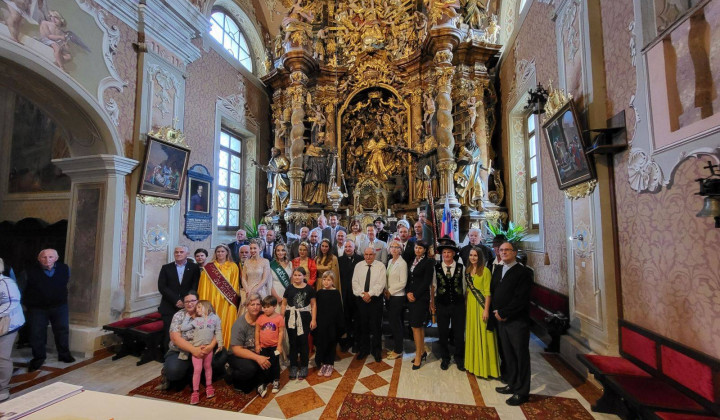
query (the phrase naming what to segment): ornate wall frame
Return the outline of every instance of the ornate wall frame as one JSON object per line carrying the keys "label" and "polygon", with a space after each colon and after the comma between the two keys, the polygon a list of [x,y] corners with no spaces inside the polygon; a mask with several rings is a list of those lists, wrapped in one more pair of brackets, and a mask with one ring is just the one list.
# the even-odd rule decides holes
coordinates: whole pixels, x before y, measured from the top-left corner
{"label": "ornate wall frame", "polygon": [[655,10],[653,2],[634,0],[634,18],[627,27],[631,34],[629,46],[633,64],[636,70],[637,90],[631,98],[629,106],[635,111],[635,128],[633,136],[629,143],[631,148],[628,160],[628,174],[631,188],[638,192],[657,192],[664,186],[671,187],[675,170],[687,158],[711,157],[716,163],[720,163],[720,126],[716,126],[665,146],[660,147],[656,146],[650,98],[651,90],[647,52],[674,29],[688,19],[693,12],[709,4],[709,0],[702,1],[689,10],[664,32],[658,35],[655,26]]}

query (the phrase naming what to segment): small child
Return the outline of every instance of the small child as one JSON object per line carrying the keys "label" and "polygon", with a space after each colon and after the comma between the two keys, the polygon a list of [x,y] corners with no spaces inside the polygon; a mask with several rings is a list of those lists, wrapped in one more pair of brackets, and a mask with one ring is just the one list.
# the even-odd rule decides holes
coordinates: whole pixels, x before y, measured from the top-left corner
{"label": "small child", "polygon": [[332,375],[334,368],[334,364],[338,339],[342,335],[344,328],[344,315],[340,293],[335,287],[335,277],[333,271],[325,271],[322,276],[322,289],[317,292],[317,328],[315,332],[316,340],[316,361],[317,365],[322,367],[318,370],[318,376],[324,376],[328,377]]}
{"label": "small child", "polygon": [[[202,370],[205,369],[206,391],[206,398],[213,398],[215,395],[215,391],[212,385],[212,364],[213,350],[217,344],[218,348],[223,348],[223,343],[220,318],[215,313],[212,304],[206,300],[199,300],[196,306],[196,314],[195,318],[186,318],[181,327],[181,331],[186,331],[193,330],[193,338],[192,345],[196,347],[207,347],[211,350],[201,358],[192,357],[193,369],[194,367],[192,386],[193,384],[193,391],[191,395],[191,404],[195,405],[199,403],[199,387]],[[188,356],[188,352],[181,351],[177,359],[187,360]]]}
{"label": "small child", "polygon": [[267,384],[271,384],[272,393],[277,393],[280,387],[279,382],[280,367],[279,360],[279,356],[283,353],[282,345],[285,323],[283,316],[275,312],[277,304],[277,300],[273,295],[269,295],[262,299],[262,309],[263,313],[257,318],[255,332],[255,341],[256,345],[255,352],[269,358],[271,365],[269,369],[263,370],[261,372],[262,381],[258,388],[258,394],[263,398],[267,393],[268,388]]}
{"label": "small child", "polygon": [[[285,320],[290,346],[289,358],[290,362],[290,379],[304,379],[308,374],[309,351],[308,337],[311,330],[316,329],[316,304],[314,288],[305,282],[307,273],[303,267],[298,267],[292,273],[292,283],[285,291],[280,312],[285,314]],[[301,369],[298,369],[298,355],[300,360]]]}

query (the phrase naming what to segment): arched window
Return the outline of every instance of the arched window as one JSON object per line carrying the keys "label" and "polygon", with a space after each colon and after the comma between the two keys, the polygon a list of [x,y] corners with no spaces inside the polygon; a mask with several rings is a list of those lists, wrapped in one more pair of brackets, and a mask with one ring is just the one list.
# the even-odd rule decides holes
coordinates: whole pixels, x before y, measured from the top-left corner
{"label": "arched window", "polygon": [[228,14],[222,11],[214,11],[211,16],[211,26],[210,33],[214,39],[218,41],[225,49],[249,71],[253,71],[251,59],[247,42],[238,25]]}

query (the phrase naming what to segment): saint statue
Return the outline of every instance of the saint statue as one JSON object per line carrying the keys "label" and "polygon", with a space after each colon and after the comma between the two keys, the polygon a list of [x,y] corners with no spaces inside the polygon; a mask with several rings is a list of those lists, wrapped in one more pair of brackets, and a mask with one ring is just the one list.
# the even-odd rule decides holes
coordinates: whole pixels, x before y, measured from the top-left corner
{"label": "saint statue", "polygon": [[327,194],[330,175],[330,168],[335,155],[324,147],[325,136],[325,132],[320,132],[318,136],[316,145],[312,143],[306,147],[303,159],[303,168],[305,172],[303,187],[303,199],[309,205],[317,204],[324,205],[327,203]]}
{"label": "saint statue", "polygon": [[253,160],[252,163],[260,169],[267,173],[268,179],[267,189],[270,196],[270,206],[269,214],[273,215],[281,213],[287,205],[289,200],[289,180],[287,174],[290,164],[289,160],[283,155],[281,149],[274,147],[271,150],[271,158],[267,165],[262,165]]}
{"label": "saint statue", "polygon": [[[414,194],[416,200],[426,195],[426,181],[430,181],[433,197],[439,197],[439,191],[437,165],[437,143],[434,136],[428,136],[420,132],[419,137],[421,141],[415,149],[408,148],[400,146],[394,146],[394,149],[401,150],[410,153],[415,160],[415,175]],[[426,175],[424,169],[428,165],[430,172]],[[421,126],[417,131],[422,131]]]}
{"label": "saint statue", "polygon": [[430,134],[431,130],[431,125],[432,118],[435,113],[436,109],[435,102],[430,91],[423,92],[424,104],[424,111],[423,122],[425,125],[425,132]]}
{"label": "saint statue", "polygon": [[483,4],[482,0],[465,0],[463,7],[463,19],[464,23],[468,24],[471,29],[481,29],[482,20],[485,16],[486,4]]}
{"label": "saint statue", "polygon": [[469,207],[476,208],[477,202],[485,198],[485,190],[483,186],[481,171],[485,169],[482,165],[481,149],[477,145],[475,138],[475,132],[470,134],[465,144],[460,150],[457,159],[458,166],[454,176],[456,189],[456,193],[461,204]]}

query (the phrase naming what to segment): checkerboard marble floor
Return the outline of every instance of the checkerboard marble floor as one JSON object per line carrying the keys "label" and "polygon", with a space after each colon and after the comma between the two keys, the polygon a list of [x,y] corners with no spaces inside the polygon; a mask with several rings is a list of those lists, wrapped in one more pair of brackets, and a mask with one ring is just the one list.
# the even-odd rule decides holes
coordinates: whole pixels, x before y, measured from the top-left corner
{"label": "checkerboard marble floor", "polygon": [[[371,393],[375,395],[494,407],[502,419],[519,419],[525,418],[520,408],[507,406],[505,402],[506,396],[495,393],[494,387],[501,385],[499,381],[479,379],[465,372],[458,371],[453,364],[447,372],[440,369],[440,362],[430,351],[427,361],[421,369],[413,371],[411,365],[414,356],[411,341],[406,341],[406,353],[402,359],[376,361],[371,357],[358,361],[351,353],[342,353],[335,365],[336,370],[331,377],[319,377],[312,367],[306,380],[289,380],[287,369],[281,373],[281,391],[276,394],[268,393],[265,398],[255,397],[241,412],[274,418],[313,419],[335,418],[348,393]],[[62,381],[80,385],[88,389],[125,395],[132,389],[158,376],[161,367],[160,363],[152,362],[139,367],[135,366],[136,358],[130,356],[114,361],[106,355],[82,366],[63,367],[66,373],[55,371],[48,380],[37,384],[29,383],[13,394],[19,395],[56,381]],[[567,380],[568,372],[559,372],[542,352],[543,344],[534,338],[531,342],[532,372],[532,394],[570,398],[578,400],[594,419],[615,419],[616,417],[591,412],[589,403],[583,396],[581,380]],[[434,347],[430,338],[427,343],[428,350]],[[15,374],[22,375],[22,368]],[[21,356],[16,361],[23,361]]]}

